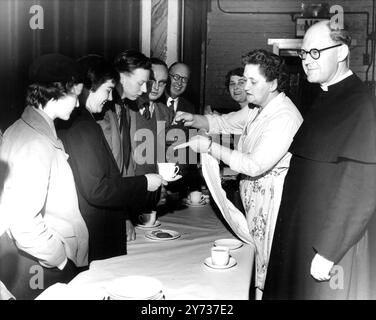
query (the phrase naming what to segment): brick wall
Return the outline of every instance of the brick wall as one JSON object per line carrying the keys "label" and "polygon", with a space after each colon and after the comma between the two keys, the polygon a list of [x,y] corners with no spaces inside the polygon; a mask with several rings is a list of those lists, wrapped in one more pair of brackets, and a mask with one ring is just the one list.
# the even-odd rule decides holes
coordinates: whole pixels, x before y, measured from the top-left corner
{"label": "brick wall", "polygon": [[[241,55],[251,50],[261,48],[272,50],[272,47],[267,45],[267,39],[272,38],[295,38],[295,24],[289,15],[232,14],[223,13],[219,8],[216,0],[212,0],[208,15],[207,52],[207,68],[205,94],[205,103],[220,108],[235,107],[224,85],[225,75],[231,69],[241,65]],[[367,67],[363,65],[363,56],[365,52],[366,30],[366,16],[357,14],[346,14],[349,11],[368,11],[370,15],[370,23],[369,27],[370,33],[372,28],[372,0],[336,0],[332,1],[288,0],[220,0],[221,8],[227,11],[283,11],[300,12],[302,2],[307,3],[327,3],[331,6],[336,4],[342,6],[345,13],[345,22],[357,44],[351,51],[351,69],[355,72],[364,80]],[[372,68],[369,73],[369,80],[372,76]],[[369,43],[369,54],[371,48]]]}

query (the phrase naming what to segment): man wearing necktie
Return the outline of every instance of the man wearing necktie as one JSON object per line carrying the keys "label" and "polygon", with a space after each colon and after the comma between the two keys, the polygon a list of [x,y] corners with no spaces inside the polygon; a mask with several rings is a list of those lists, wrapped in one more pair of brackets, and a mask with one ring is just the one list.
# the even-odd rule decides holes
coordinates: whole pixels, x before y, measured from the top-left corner
{"label": "man wearing necktie", "polygon": [[[165,102],[170,112],[173,120],[177,111],[181,111],[191,113],[195,113],[195,106],[183,96],[187,88],[190,77],[190,70],[189,66],[181,62],[174,62],[169,69],[169,77],[165,92]],[[197,168],[197,161],[194,163],[190,163],[193,157],[189,154],[193,152],[189,149],[186,149],[185,163],[178,163],[183,178],[175,182],[170,183],[168,189],[173,192],[180,192],[182,197],[188,189],[199,189],[202,183],[202,179]],[[168,141],[170,135],[166,134],[167,144],[177,144],[188,141],[190,137],[188,128],[181,124],[171,123],[170,130],[177,129],[183,130],[185,134],[185,141]],[[166,155],[167,161],[175,161],[172,159],[176,159],[177,152],[173,152],[172,148],[168,148]],[[197,155],[194,156],[197,160]]]}
{"label": "man wearing necktie", "polygon": [[[101,126],[107,141],[109,144],[123,177],[139,175],[145,175],[150,176],[149,173],[155,173],[155,170],[144,170],[142,174],[138,169],[133,155],[134,147],[134,137],[132,123],[134,124],[134,117],[137,112],[144,122],[148,122],[152,117],[153,112],[145,112],[146,108],[138,109],[138,99],[146,94],[147,90],[147,80],[149,79],[151,67],[150,60],[140,52],[129,50],[117,56],[115,60],[114,64],[120,75],[120,81],[113,93],[113,101],[107,106],[103,119],[98,122]],[[126,222],[127,226],[127,241],[131,241],[135,239],[136,235],[133,224],[129,218],[133,215],[128,213]],[[139,207],[133,210],[140,211],[145,204],[139,204]]]}
{"label": "man wearing necktie", "polygon": [[[151,58],[152,70],[148,84],[148,93],[141,96],[138,100],[138,109],[129,109],[130,117],[130,132],[133,158],[132,161],[135,175],[141,175],[147,173],[158,173],[157,162],[165,162],[165,128],[169,125],[172,120],[172,116],[166,105],[159,101],[165,89],[168,77],[168,70],[165,62],[157,58]],[[160,196],[160,191],[152,193],[145,206],[144,211],[150,211],[155,210]]]}
{"label": "man wearing necktie", "polygon": [[195,112],[195,107],[192,103],[182,96],[186,90],[189,82],[190,74],[190,70],[189,66],[181,62],[175,62],[170,66],[169,71],[169,76],[168,81],[165,92],[165,101],[171,112],[174,114],[178,111],[181,111],[193,113]]}

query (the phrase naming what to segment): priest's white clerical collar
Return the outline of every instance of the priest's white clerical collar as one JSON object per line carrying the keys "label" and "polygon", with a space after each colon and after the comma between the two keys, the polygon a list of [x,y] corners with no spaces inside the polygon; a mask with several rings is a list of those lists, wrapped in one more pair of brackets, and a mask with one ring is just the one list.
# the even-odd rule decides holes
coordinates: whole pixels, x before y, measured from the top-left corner
{"label": "priest's white clerical collar", "polygon": [[349,70],[346,72],[341,76],[337,78],[335,82],[327,84],[325,83],[320,85],[322,90],[324,91],[328,91],[328,87],[335,84],[340,82],[346,78],[352,75],[354,73],[350,70]]}

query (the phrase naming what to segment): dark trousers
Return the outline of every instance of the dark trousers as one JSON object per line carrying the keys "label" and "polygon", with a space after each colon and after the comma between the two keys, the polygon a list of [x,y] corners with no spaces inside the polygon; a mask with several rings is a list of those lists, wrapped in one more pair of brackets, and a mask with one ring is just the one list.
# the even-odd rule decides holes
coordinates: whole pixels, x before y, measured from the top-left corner
{"label": "dark trousers", "polygon": [[0,238],[0,279],[6,286],[9,291],[19,300],[30,300],[35,298],[50,286],[58,282],[67,283],[78,274],[78,269],[69,258],[64,270],[60,270],[57,268],[46,268],[40,265],[37,260],[28,254],[18,249],[6,232]]}

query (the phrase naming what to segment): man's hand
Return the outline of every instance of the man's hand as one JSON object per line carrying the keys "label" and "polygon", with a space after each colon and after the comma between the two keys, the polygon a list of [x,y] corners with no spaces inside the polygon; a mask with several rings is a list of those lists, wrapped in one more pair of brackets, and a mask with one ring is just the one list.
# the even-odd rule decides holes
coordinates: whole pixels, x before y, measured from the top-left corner
{"label": "man's hand", "polygon": [[165,185],[169,184],[164,180],[161,175],[157,174],[145,174],[145,176],[147,179],[147,191],[153,192],[157,190],[162,184]]}
{"label": "man's hand", "polygon": [[127,242],[134,241],[136,238],[136,233],[135,228],[132,223],[128,218],[126,221],[126,230]]}
{"label": "man's hand", "polygon": [[316,254],[313,259],[311,263],[311,267],[310,272],[311,274],[316,280],[321,281],[329,280],[331,276],[330,277],[330,272],[333,266],[334,266],[334,262],[330,261],[318,254]]}
{"label": "man's hand", "polygon": [[182,122],[184,123],[184,126],[192,126],[194,121],[194,115],[190,113],[179,111],[178,110],[173,121],[173,123],[177,123]]}

